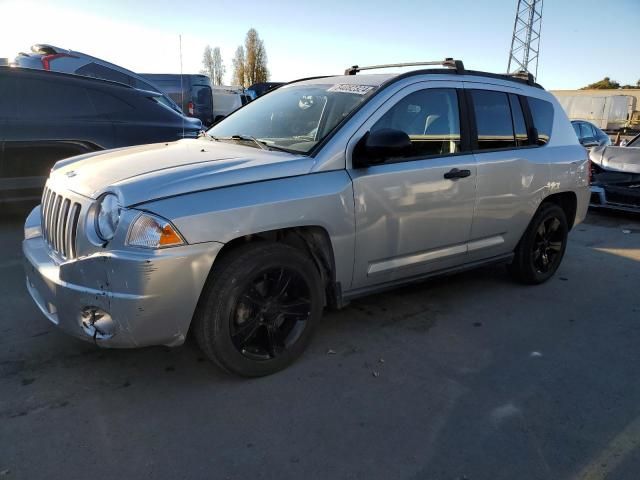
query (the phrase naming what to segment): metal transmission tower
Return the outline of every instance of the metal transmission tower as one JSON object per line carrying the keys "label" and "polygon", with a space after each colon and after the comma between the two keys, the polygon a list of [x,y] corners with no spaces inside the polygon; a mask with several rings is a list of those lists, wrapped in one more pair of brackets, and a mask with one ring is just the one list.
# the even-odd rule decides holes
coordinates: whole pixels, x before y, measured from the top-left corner
{"label": "metal transmission tower", "polygon": [[515,20],[507,71],[510,73],[516,73],[520,71],[525,71],[537,76],[538,63],[542,18],[543,0],[518,0],[516,16]]}

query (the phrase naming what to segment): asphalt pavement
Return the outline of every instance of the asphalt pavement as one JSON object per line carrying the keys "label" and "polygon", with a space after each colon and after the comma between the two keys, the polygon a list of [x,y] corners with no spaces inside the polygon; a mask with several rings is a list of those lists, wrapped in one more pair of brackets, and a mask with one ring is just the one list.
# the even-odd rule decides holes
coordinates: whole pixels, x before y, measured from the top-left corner
{"label": "asphalt pavement", "polygon": [[297,363],[279,375],[247,381],[224,374],[203,358],[193,341],[175,349],[103,350],[60,333],[42,316],[26,293],[21,256],[22,219],[14,216],[0,221],[0,479],[256,479],[597,480],[637,480],[640,470],[640,217],[593,213],[572,231],[566,256],[556,276],[543,286],[529,287],[513,283],[500,265],[435,280],[358,300],[344,310],[327,314],[309,350]]}

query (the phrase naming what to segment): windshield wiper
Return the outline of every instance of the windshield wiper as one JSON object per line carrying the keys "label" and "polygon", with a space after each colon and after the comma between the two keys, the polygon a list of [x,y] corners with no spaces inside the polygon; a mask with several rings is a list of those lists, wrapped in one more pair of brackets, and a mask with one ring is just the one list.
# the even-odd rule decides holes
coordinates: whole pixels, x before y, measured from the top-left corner
{"label": "windshield wiper", "polygon": [[281,147],[271,144],[264,142],[264,143],[270,150],[274,150],[292,154],[300,153],[283,147]]}
{"label": "windshield wiper", "polygon": [[246,141],[250,141],[256,144],[260,149],[265,150],[269,150],[269,149],[265,143],[260,141],[254,137],[253,136],[245,135],[240,135],[236,134],[229,137],[230,139],[237,140]]}
{"label": "windshield wiper", "polygon": [[292,154],[296,154],[301,153],[296,151],[270,144],[265,141],[261,140],[249,135],[241,135],[237,134],[229,137],[217,137],[212,135],[205,131],[204,134],[213,140],[218,141],[226,141],[230,140],[243,141],[248,141],[252,142],[257,145],[260,149],[265,150],[274,150]]}

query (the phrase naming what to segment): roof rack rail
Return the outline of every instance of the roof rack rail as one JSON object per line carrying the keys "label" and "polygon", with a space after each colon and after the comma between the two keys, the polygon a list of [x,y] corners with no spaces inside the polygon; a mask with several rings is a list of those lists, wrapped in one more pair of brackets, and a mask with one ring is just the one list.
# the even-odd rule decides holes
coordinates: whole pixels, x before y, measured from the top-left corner
{"label": "roof rack rail", "polygon": [[507,76],[524,80],[530,85],[535,85],[535,79],[533,75],[529,72],[525,70],[520,70],[518,71],[505,74]]}
{"label": "roof rack rail", "polygon": [[464,63],[460,60],[455,60],[452,58],[446,58],[442,61],[415,62],[407,63],[389,64],[360,67],[356,65],[346,69],[344,75],[356,75],[359,71],[397,67],[429,66],[443,66],[448,68],[455,69],[457,74],[464,74],[465,70]]}

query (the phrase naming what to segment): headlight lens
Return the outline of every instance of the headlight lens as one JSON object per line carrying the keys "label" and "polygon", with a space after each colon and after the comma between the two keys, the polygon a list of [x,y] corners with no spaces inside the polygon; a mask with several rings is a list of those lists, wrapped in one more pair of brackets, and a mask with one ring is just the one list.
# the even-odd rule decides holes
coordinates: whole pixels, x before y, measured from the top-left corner
{"label": "headlight lens", "polygon": [[168,221],[157,216],[146,213],[142,213],[136,219],[131,226],[127,238],[127,245],[153,249],[182,245],[186,243],[175,227]]}
{"label": "headlight lens", "polygon": [[117,196],[113,194],[105,194],[102,198],[99,204],[96,219],[96,228],[98,235],[102,240],[107,241],[111,240],[114,236],[120,219],[121,207]]}

